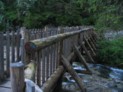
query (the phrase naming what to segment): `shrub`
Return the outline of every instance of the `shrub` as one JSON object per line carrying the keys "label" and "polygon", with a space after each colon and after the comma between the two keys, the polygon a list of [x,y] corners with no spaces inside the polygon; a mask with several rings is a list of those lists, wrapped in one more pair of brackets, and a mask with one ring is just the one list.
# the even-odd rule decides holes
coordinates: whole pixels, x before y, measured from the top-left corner
{"label": "shrub", "polygon": [[103,40],[105,39],[98,41],[99,48],[98,49],[98,58],[99,62],[104,63],[102,64],[107,64],[113,66],[120,65],[122,63],[123,59],[123,37],[121,38],[115,39],[110,41],[108,40]]}

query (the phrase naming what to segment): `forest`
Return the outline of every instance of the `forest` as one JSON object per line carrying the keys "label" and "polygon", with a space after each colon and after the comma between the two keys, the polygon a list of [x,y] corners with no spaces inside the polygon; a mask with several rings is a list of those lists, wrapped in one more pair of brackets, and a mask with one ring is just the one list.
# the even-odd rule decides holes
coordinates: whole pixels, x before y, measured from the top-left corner
{"label": "forest", "polygon": [[9,28],[12,27],[19,27],[24,26],[28,28],[39,28],[43,27],[47,25],[52,26],[65,26],[92,25],[99,30],[109,29],[113,29],[118,30],[122,28],[123,20],[123,0],[1,0],[0,3],[0,30],[4,30]]}
{"label": "forest", "polygon": [[[9,28],[15,29],[19,27],[34,28],[41,28],[45,26],[51,26],[55,27],[60,26],[81,26],[79,25],[94,26],[95,30],[101,34],[105,31],[109,30],[113,30],[117,31],[123,29],[123,0],[1,0],[0,3],[0,31],[7,30],[11,29]],[[108,41],[104,39],[99,40],[98,45],[99,45],[98,54],[98,61],[111,65],[118,65],[122,64],[123,56],[122,57],[123,52],[122,47],[123,46],[122,37],[121,39],[111,40],[113,41]],[[108,63],[106,62],[109,61]]]}

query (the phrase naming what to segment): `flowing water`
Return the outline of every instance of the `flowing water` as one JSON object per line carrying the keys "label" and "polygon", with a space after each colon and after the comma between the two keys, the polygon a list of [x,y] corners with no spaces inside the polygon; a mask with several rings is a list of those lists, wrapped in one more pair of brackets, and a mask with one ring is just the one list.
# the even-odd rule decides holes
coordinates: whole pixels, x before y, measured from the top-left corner
{"label": "flowing water", "polygon": [[[74,71],[75,69],[79,76],[80,77],[82,78],[82,82],[87,89],[87,92],[123,92],[123,70],[121,69],[111,67],[102,65],[100,64],[89,64],[89,66],[93,74],[92,75],[84,74],[81,73],[82,70],[85,70],[84,66],[77,62],[74,62],[72,66],[73,66],[74,69]],[[64,78],[63,76],[63,81],[62,86],[65,91],[61,91],[64,92],[81,92],[78,86],[74,80],[69,73],[65,73]]]}

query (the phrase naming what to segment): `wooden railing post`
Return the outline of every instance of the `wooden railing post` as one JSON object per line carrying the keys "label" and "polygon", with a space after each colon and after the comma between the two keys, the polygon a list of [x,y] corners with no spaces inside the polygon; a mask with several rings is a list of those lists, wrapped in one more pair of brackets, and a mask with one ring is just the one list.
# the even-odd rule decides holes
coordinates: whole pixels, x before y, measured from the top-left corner
{"label": "wooden railing post", "polygon": [[[28,30],[24,27],[23,27],[20,29],[21,37],[22,35],[21,40],[21,44],[22,50],[21,48],[22,52],[21,50],[22,54],[22,56],[21,56],[23,61],[22,62],[26,63],[29,62],[29,57],[26,53],[24,47],[25,43],[29,41],[29,34]],[[24,61],[25,61],[26,62],[24,62]]]}
{"label": "wooden railing post", "polygon": [[[63,50],[63,40],[61,40],[59,46],[60,44],[59,49],[59,64],[57,65],[61,65],[62,61],[60,60],[62,60]],[[60,32],[61,33],[65,32],[64,31],[62,27],[59,28]]]}
{"label": "wooden railing post", "polygon": [[81,34],[79,32],[78,37],[78,45],[80,45],[81,39],[80,40],[81,36],[80,38]]}
{"label": "wooden railing post", "polygon": [[19,62],[15,63],[11,63],[10,65],[11,79],[12,92],[24,92],[24,64],[22,62]]}
{"label": "wooden railing post", "polygon": [[0,80],[3,80],[4,78],[4,50],[3,47],[4,49],[3,37],[3,33],[0,33]]}
{"label": "wooden railing post", "polygon": [[[56,65],[60,66],[62,64],[62,60],[63,50],[63,40],[61,40],[59,44],[59,48],[58,53],[59,55],[58,64]],[[62,79],[61,81],[63,74],[61,74],[61,76],[58,81],[54,90],[54,92],[57,92],[61,90],[62,86]],[[58,28],[58,29],[60,32],[61,33],[65,32],[64,31],[62,27]]]}
{"label": "wooden railing post", "polygon": [[23,26],[20,30],[21,34],[22,37],[20,38],[24,39],[25,43],[29,41],[29,35],[28,30],[24,27]]}

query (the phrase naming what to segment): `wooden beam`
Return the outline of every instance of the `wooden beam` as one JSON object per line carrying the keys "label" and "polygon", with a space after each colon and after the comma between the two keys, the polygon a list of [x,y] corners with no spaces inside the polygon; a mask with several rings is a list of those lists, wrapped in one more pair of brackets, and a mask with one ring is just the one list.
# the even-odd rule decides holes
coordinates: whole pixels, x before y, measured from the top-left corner
{"label": "wooden beam", "polygon": [[56,35],[45,38],[35,40],[28,42],[25,44],[25,48],[27,53],[34,53],[34,52],[43,48],[45,48],[50,45],[53,44],[54,44],[69,37],[79,34],[85,31],[89,31],[89,28],[85,28],[85,29],[72,32],[68,32],[61,34]]}
{"label": "wooden beam", "polygon": [[79,58],[81,63],[84,64],[85,68],[91,73],[91,71],[89,67],[88,68],[88,64],[87,64],[85,59],[81,54],[75,45],[74,46],[74,50],[77,55]]}
{"label": "wooden beam", "polygon": [[[57,82],[60,77],[61,74],[62,76],[62,74],[65,70],[65,69],[61,64],[57,69],[51,76],[42,86],[42,90],[45,92],[51,92],[51,90],[55,89],[52,87],[56,84],[56,80]],[[67,59],[69,63],[74,56],[75,54],[73,51],[68,57]],[[79,46],[78,48],[80,48]],[[61,59],[62,59],[62,58],[61,57]],[[58,72],[58,73],[57,74],[57,72]],[[58,77],[59,77],[59,78],[58,79]],[[54,79],[55,79],[55,80],[54,81]]]}
{"label": "wooden beam", "polygon": [[54,88],[53,89],[54,85],[55,85],[62,74],[64,70],[64,67],[63,66],[59,66],[57,69],[50,77],[43,85],[41,89],[44,91],[42,92],[52,92],[52,91]]}
{"label": "wooden beam", "polygon": [[3,39],[3,33],[1,31],[0,36],[0,80],[1,82],[4,78],[4,48],[3,50],[4,46],[4,42],[3,44],[4,37]]}
{"label": "wooden beam", "polygon": [[62,60],[63,58],[62,62],[67,71],[68,71],[77,83],[80,88],[82,92],[86,92],[83,84],[82,83],[82,79],[78,76],[76,72],[72,67],[67,59],[63,56],[62,55]]}
{"label": "wooden beam", "polygon": [[86,38],[84,38],[89,47],[92,52],[95,57],[96,55],[96,54],[92,47]]}
{"label": "wooden beam", "polygon": [[94,44],[91,40],[89,36],[88,40],[93,48],[93,50],[95,50],[96,52],[96,48]]}
{"label": "wooden beam", "polygon": [[91,61],[93,63],[95,63],[94,59],[92,57],[86,48],[84,44],[84,42],[81,42],[82,47]]}

